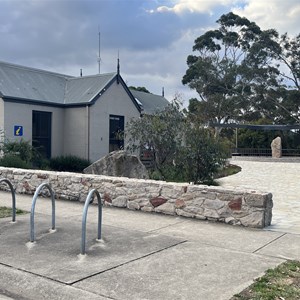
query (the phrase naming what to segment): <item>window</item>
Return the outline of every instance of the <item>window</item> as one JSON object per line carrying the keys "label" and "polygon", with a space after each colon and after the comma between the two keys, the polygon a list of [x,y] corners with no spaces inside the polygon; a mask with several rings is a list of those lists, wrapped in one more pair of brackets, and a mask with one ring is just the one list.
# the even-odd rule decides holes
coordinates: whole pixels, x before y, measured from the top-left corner
{"label": "window", "polygon": [[109,152],[122,149],[124,148],[124,116],[110,115],[109,122]]}
{"label": "window", "polygon": [[45,158],[50,158],[51,156],[51,127],[52,113],[50,112],[37,111],[33,111],[32,118],[32,146],[37,149],[40,154]]}

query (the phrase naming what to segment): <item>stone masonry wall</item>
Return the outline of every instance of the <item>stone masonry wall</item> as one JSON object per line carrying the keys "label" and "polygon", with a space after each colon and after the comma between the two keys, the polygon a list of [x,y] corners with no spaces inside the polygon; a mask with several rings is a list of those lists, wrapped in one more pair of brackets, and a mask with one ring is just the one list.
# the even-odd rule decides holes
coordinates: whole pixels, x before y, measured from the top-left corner
{"label": "stone masonry wall", "polygon": [[18,193],[34,194],[37,187],[42,183],[50,183],[58,199],[64,199],[84,202],[90,189],[94,189],[98,190],[105,205],[127,208],[133,210],[140,210],[146,212],[154,212],[206,220],[223,222],[234,225],[240,225],[249,227],[262,228],[271,224],[272,214],[272,194],[247,190],[230,190],[220,187],[200,185],[190,185],[186,183],[170,183],[159,181],[113,177],[98,175],[77,174],[73,173],[16,169],[0,167],[0,178],[6,178],[10,180]]}

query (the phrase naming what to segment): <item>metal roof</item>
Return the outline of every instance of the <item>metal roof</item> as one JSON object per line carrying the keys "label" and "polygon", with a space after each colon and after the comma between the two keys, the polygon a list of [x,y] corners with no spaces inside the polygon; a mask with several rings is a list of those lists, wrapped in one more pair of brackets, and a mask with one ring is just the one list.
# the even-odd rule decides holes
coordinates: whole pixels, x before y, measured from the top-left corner
{"label": "metal roof", "polygon": [[66,84],[65,95],[65,104],[71,104],[91,102],[109,83],[113,80],[117,73],[110,73],[106,74],[90,76],[68,79]]}
{"label": "metal roof", "polygon": [[135,89],[130,89],[130,91],[136,99],[138,101],[142,104],[143,113],[148,114],[153,114],[163,109],[171,103],[167,100],[167,99],[162,96],[157,95],[134,90]]}
{"label": "metal roof", "polygon": [[0,62],[0,91],[4,97],[20,98],[40,101],[49,102],[54,102],[62,105],[64,101],[64,93],[66,82],[70,76],[63,75],[31,68],[16,65],[3,62]]}
{"label": "metal roof", "polygon": [[23,99],[51,104],[68,105],[73,105],[87,103],[91,102],[114,78],[118,73],[113,73],[81,77],[75,77],[56,73],[32,68],[12,64],[4,62],[0,62],[0,94],[3,98],[18,99]]}

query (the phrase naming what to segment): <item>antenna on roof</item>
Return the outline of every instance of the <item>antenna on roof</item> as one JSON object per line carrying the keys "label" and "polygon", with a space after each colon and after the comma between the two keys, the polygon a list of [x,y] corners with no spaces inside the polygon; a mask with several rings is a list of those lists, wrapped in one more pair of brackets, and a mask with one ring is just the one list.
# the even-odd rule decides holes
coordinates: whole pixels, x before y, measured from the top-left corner
{"label": "antenna on roof", "polygon": [[162,97],[164,97],[165,92],[164,91],[164,87],[162,87]]}
{"label": "antenna on roof", "polygon": [[98,60],[97,58],[98,64],[98,74],[100,74],[101,63],[100,48],[100,43],[101,39],[99,38],[101,38],[100,33],[100,28],[98,25]]}
{"label": "antenna on roof", "polygon": [[119,51],[118,49],[118,53],[117,66],[117,83],[119,84],[120,69],[120,62],[119,55]]}
{"label": "antenna on roof", "polygon": [[80,77],[82,77],[82,69],[80,69]]}

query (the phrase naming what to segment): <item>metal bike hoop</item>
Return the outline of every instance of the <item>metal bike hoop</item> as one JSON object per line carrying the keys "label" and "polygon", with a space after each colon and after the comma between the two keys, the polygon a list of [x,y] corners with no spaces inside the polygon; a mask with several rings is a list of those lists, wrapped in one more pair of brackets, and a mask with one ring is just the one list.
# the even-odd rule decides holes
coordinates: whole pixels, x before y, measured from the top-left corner
{"label": "metal bike hoop", "polygon": [[0,179],[0,183],[5,182],[9,186],[12,196],[12,222],[15,222],[16,218],[16,202],[15,191],[11,182],[9,182],[11,181],[5,178],[1,178],[3,179]]}
{"label": "metal bike hoop", "polygon": [[82,224],[82,230],[81,249],[81,254],[85,254],[86,234],[86,227],[87,215],[89,204],[93,202],[95,194],[97,196],[98,206],[98,235],[97,237],[99,241],[101,238],[102,215],[102,205],[101,198],[99,192],[95,189],[94,189],[90,191],[86,199],[83,211]]}
{"label": "metal bike hoop", "polygon": [[33,197],[32,202],[30,220],[30,241],[33,242],[34,242],[35,238],[34,233],[34,221],[35,205],[40,192],[43,188],[47,188],[49,191],[51,196],[52,204],[52,230],[56,229],[55,228],[55,196],[54,192],[51,187],[50,184],[46,183],[42,183],[36,190]]}

